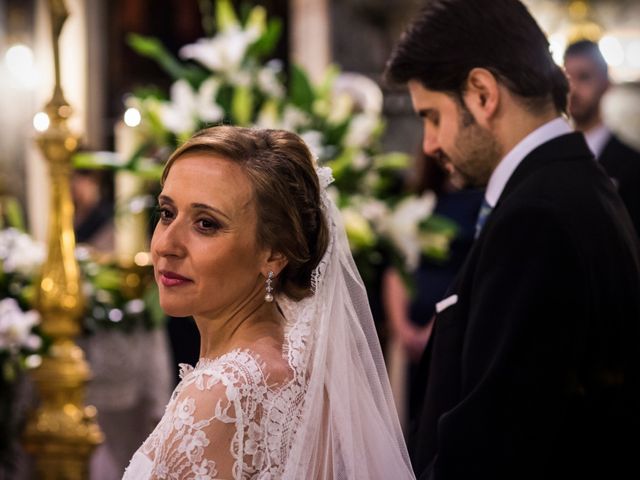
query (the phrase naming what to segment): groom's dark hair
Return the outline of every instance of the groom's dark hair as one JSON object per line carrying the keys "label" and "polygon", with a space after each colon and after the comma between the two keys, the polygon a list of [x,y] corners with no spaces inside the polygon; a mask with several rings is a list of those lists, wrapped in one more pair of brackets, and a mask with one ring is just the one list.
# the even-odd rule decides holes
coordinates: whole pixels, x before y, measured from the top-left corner
{"label": "groom's dark hair", "polygon": [[417,80],[427,89],[449,93],[460,100],[469,72],[474,68],[480,67],[488,70],[514,94],[521,98],[534,111],[545,108],[551,101],[559,112],[566,111],[569,86],[564,71],[552,60],[547,39],[525,6],[519,0],[431,0],[406,31],[395,48],[387,64],[386,79],[399,83],[406,83],[411,80]]}

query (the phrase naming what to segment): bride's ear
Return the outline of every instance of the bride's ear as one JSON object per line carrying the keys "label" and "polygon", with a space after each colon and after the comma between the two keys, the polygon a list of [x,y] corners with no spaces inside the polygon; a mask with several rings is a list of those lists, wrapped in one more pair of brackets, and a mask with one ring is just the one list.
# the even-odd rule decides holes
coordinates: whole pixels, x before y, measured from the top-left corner
{"label": "bride's ear", "polygon": [[269,272],[273,272],[274,276],[278,276],[288,263],[288,259],[280,252],[271,251],[268,257],[265,261],[261,269],[262,276],[268,277]]}

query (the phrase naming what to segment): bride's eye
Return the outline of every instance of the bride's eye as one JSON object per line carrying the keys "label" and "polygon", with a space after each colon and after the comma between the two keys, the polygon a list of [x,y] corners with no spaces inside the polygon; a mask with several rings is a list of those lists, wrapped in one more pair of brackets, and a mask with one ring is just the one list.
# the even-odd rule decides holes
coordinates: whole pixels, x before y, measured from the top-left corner
{"label": "bride's eye", "polygon": [[220,223],[210,218],[201,218],[196,221],[196,224],[199,230],[206,233],[212,233],[216,231],[221,228]]}
{"label": "bride's eye", "polygon": [[173,214],[168,208],[160,206],[156,207],[156,212],[161,222],[166,223],[173,219],[174,215]]}

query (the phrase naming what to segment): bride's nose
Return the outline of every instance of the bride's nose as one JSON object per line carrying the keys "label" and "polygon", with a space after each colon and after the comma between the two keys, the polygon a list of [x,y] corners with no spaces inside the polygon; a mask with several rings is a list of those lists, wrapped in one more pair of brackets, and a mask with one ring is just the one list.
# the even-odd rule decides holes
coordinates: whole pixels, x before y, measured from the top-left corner
{"label": "bride's nose", "polygon": [[182,257],[186,254],[186,230],[185,226],[174,220],[168,225],[158,224],[155,229],[151,241],[151,250],[152,254],[161,257],[171,256]]}

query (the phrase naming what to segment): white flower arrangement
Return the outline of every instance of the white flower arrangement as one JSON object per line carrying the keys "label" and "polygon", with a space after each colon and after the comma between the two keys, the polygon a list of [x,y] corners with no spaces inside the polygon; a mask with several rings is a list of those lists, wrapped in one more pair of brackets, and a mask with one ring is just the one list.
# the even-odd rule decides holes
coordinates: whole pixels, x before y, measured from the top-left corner
{"label": "white flower arrangement", "polygon": [[37,330],[40,320],[39,313],[31,308],[33,293],[33,280],[45,257],[44,245],[35,241],[27,234],[15,228],[0,229],[0,299],[0,359],[0,383],[12,383],[24,368],[37,365],[44,341]]}
{"label": "white flower arrangement", "polygon": [[36,310],[23,311],[15,298],[6,298],[0,301],[0,352],[8,352],[15,354],[22,350],[36,351],[40,349],[42,345],[42,338],[33,333],[33,328],[40,323],[40,316]]}
{"label": "white flower arrangement", "polygon": [[[372,80],[355,73],[340,73],[336,67],[330,67],[319,84],[312,84],[304,70],[292,64],[286,80],[281,62],[269,58],[280,34],[280,21],[268,18],[262,6],[253,7],[244,20],[239,17],[229,0],[216,0],[215,16],[216,33],[180,48],[180,59],[174,58],[155,38],[132,35],[129,44],[140,54],[155,60],[174,78],[169,94],[148,89],[133,94],[126,104],[140,110],[142,122],[136,127],[137,147],[132,157],[115,162],[122,168],[148,176],[148,164],[155,162],[158,168],[154,170],[157,179],[170,152],[200,128],[220,123],[289,130],[300,134],[320,164],[332,167],[335,183],[328,191],[341,210],[354,255],[365,281],[372,280],[378,266],[391,261],[404,270],[414,269],[424,248],[420,235],[433,208],[433,197],[406,198],[402,191],[402,176],[410,161],[405,153],[382,153],[381,138],[385,125],[382,116],[382,92]],[[83,166],[91,166],[85,155]]]}
{"label": "white flower arrangement", "polygon": [[2,268],[5,273],[13,273],[27,277],[34,275],[45,259],[45,249],[44,244],[34,241],[29,235],[14,228],[8,228],[0,231],[0,262],[2,262]]}

